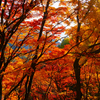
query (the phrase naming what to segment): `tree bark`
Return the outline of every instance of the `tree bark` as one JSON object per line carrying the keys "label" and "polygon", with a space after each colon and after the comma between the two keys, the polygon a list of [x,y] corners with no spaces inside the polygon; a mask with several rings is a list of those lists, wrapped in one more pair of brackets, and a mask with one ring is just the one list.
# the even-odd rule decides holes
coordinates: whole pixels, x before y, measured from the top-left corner
{"label": "tree bark", "polygon": [[74,68],[76,80],[77,81],[76,86],[76,91],[77,95],[75,100],[81,100],[82,96],[81,90],[80,77],[80,65],[78,64],[79,60],[80,59],[76,58],[74,64]]}
{"label": "tree bark", "polygon": [[1,76],[0,79],[0,100],[2,100],[2,80],[3,76]]}
{"label": "tree bark", "polygon": [[30,77],[29,84],[26,90],[27,90],[25,96],[25,100],[29,100],[29,96],[31,88],[32,82],[33,80],[34,72],[33,72]]}

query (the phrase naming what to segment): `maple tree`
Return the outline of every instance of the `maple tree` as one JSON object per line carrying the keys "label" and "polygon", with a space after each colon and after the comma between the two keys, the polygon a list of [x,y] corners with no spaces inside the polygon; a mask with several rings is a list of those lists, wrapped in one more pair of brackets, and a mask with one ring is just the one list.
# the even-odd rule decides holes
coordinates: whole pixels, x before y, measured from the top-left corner
{"label": "maple tree", "polygon": [[[76,39],[75,39],[77,46],[76,45],[76,50],[75,52],[79,54],[77,55],[75,60],[74,65],[75,74],[77,82],[76,86],[77,90],[76,88],[77,95],[77,99],[80,100],[82,97],[81,87],[80,80],[80,70],[83,65],[87,62],[87,58],[85,58],[84,62],[81,61],[82,57],[82,55],[83,57],[85,52],[87,56],[92,57],[96,56],[96,53],[97,55],[100,51],[99,52],[100,48],[96,49],[98,48],[95,48],[95,45],[99,45],[99,40],[100,36],[99,33],[97,33],[95,34],[95,27],[96,27],[89,18],[88,20],[88,18],[92,13],[96,13],[95,9],[96,8],[92,5],[96,2],[92,0],[88,3],[90,3],[88,7],[88,9],[84,16],[82,17],[84,18],[80,18],[81,15],[79,14],[82,12],[83,14],[82,10],[80,9],[82,9],[82,5],[81,7],[82,3],[79,1],[78,1],[77,16],[77,29],[75,33],[76,33],[75,35]],[[81,24],[83,23],[89,28],[85,28],[85,32],[92,31],[86,36],[84,35],[86,34],[81,31],[83,28],[80,28],[85,26]],[[80,43],[83,41],[85,42],[81,44],[77,44],[80,42]],[[93,27],[91,29],[91,25],[92,23]],[[93,39],[93,41],[89,40],[92,39]],[[80,12],[79,12],[80,10],[82,11]],[[91,10],[92,8],[92,12]],[[94,38],[95,35],[95,39]],[[88,29],[90,30],[87,30]],[[80,51],[81,50],[83,51]]]}
{"label": "maple tree", "polygon": [[[53,44],[56,44],[54,43],[50,43],[52,40],[56,38],[55,34],[60,34],[58,33],[62,32],[63,27],[58,27],[56,29],[56,24],[55,27],[51,27],[54,25],[49,25],[49,20],[52,14],[56,14],[55,12],[52,12],[53,7],[49,8],[51,11],[50,13],[51,15],[47,17],[48,13],[47,14],[47,10],[49,6],[50,0],[48,0],[46,3],[44,0],[43,4],[43,8],[44,9],[40,10],[42,7],[39,7],[41,3],[43,2],[38,0],[34,1],[29,1],[14,0],[10,0],[6,1],[1,1],[1,24],[0,28],[1,32],[0,31],[1,39],[0,37],[1,47],[1,58],[0,62],[1,70],[1,79],[0,83],[1,83],[0,87],[1,91],[0,94],[2,97],[2,80],[6,73],[10,73],[13,71],[9,72],[9,69],[13,69],[14,65],[16,65],[15,67],[16,70],[16,66],[20,69],[20,63],[18,63],[18,61],[19,57],[23,57],[25,59],[22,61],[22,65],[23,64],[28,61],[30,60],[32,61],[28,62],[32,64],[30,65],[32,68],[29,67],[25,69],[24,67],[25,73],[30,70],[31,71],[32,69],[32,72],[24,75],[23,76],[21,74],[20,77],[22,76],[22,77],[21,81],[12,89],[10,89],[8,93],[6,95],[5,93],[4,99],[8,98],[8,97],[11,93],[13,91],[18,87],[20,83],[22,83],[25,77],[27,77],[27,80],[25,85],[26,90],[25,99],[27,100],[28,98],[32,82],[32,78],[33,78],[36,67],[36,63],[45,52],[46,54],[46,50]],[[42,19],[41,17],[38,21],[34,20],[35,22],[30,23],[32,22],[25,21],[25,18],[31,18],[32,16],[32,14],[30,14],[30,10],[37,11],[39,11],[39,17],[40,15],[44,18]],[[43,28],[46,21],[46,18],[48,21],[46,25],[45,28]],[[52,23],[56,23],[55,22],[52,17]],[[43,31],[47,33],[43,35]],[[47,3],[46,7],[44,7],[44,5]],[[38,33],[39,29],[41,31]],[[49,35],[49,31],[51,32]],[[8,72],[6,71],[4,70],[8,70]],[[18,73],[17,75],[14,76],[18,76]],[[17,71],[18,70],[14,71],[17,72]],[[11,88],[12,88],[13,87],[8,87]],[[59,31],[58,28],[60,29]],[[34,39],[32,38],[35,37]],[[27,50],[25,49],[28,48]],[[8,69],[7,67],[8,65]],[[18,78],[17,80],[19,80]],[[31,27],[28,27],[29,26]],[[45,44],[42,44],[43,43]],[[48,46],[45,46],[46,45]],[[10,67],[12,68],[9,68]],[[28,81],[30,82],[27,82]]]}
{"label": "maple tree", "polygon": [[[35,7],[36,5],[36,1],[30,0],[32,1],[26,1],[28,2],[21,0],[1,0],[0,3],[0,19],[1,17],[0,22],[0,100],[2,97],[2,84],[3,76],[5,76],[1,73],[5,72],[6,69],[8,65],[11,61],[13,59],[20,54],[17,53],[18,50],[19,52],[19,50],[23,44],[23,43],[27,37],[26,35],[23,39],[22,38],[19,42],[18,35],[19,35],[21,34],[16,34],[14,37],[14,35],[18,29],[20,25],[28,15],[30,10],[31,9]],[[14,39],[15,39],[15,41],[11,41]],[[14,46],[14,50],[13,48]],[[17,43],[19,44],[16,44]]]}
{"label": "maple tree", "polygon": [[[9,100],[30,100],[28,99],[44,100],[48,99],[51,100],[55,99],[60,100],[67,100],[73,99],[77,100],[86,99],[94,99],[99,98],[100,90],[100,79],[99,70],[100,62],[99,64],[100,58],[100,22],[99,24],[100,17],[100,13],[99,15],[100,10],[99,1],[97,0],[87,0],[89,1],[81,0],[71,0],[67,1],[63,0],[1,0],[0,5],[0,18],[1,16],[0,25],[1,23],[0,30],[0,72],[0,99]],[[61,33],[65,33],[68,37],[68,43],[62,49],[58,48],[56,42],[61,39]],[[52,6],[54,3],[59,1],[59,7],[56,8]],[[69,25],[73,22],[74,26]],[[71,28],[67,28],[68,25]]]}

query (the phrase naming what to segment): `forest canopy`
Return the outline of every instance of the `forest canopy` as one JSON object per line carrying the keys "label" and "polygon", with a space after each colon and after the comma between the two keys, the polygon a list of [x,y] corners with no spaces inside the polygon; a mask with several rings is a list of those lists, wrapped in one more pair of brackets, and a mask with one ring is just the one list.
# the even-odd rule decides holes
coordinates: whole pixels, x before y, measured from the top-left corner
{"label": "forest canopy", "polygon": [[[99,100],[100,98],[100,0],[0,0],[0,100]],[[59,41],[61,42],[59,45]]]}

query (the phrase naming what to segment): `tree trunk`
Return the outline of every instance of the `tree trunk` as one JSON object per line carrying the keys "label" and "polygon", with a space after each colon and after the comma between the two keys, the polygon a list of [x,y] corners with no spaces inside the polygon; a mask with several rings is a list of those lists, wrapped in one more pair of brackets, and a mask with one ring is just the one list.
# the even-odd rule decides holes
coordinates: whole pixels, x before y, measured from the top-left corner
{"label": "tree trunk", "polygon": [[75,100],[81,100],[82,96],[81,90],[80,77],[80,68],[79,63],[78,65],[79,60],[80,59],[76,58],[74,64],[74,68],[76,80],[77,81],[76,86],[76,91],[77,95]]}
{"label": "tree trunk", "polygon": [[33,79],[34,73],[35,72],[33,72],[30,77],[29,84],[26,90],[27,90],[25,96],[25,100],[29,100],[29,98],[31,87]]}
{"label": "tree trunk", "polygon": [[0,79],[0,100],[2,100],[2,80],[3,76],[1,76]]}
{"label": "tree trunk", "polygon": [[[2,83],[3,75],[0,75],[0,96],[0,100],[2,100]],[[4,57],[0,58],[0,74],[2,73],[1,68],[3,62],[2,58]]]}

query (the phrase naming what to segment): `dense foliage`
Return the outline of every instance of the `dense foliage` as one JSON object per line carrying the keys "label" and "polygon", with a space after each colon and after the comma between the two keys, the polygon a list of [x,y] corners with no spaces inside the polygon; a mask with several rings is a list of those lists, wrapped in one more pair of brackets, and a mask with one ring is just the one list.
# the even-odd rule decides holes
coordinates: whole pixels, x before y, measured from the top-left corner
{"label": "dense foliage", "polygon": [[[82,100],[100,100],[100,0],[1,0],[0,3],[0,100]],[[57,42],[63,39],[61,45],[57,44]],[[62,33],[66,35],[64,40],[62,36]],[[56,3],[59,6],[55,6]]]}

